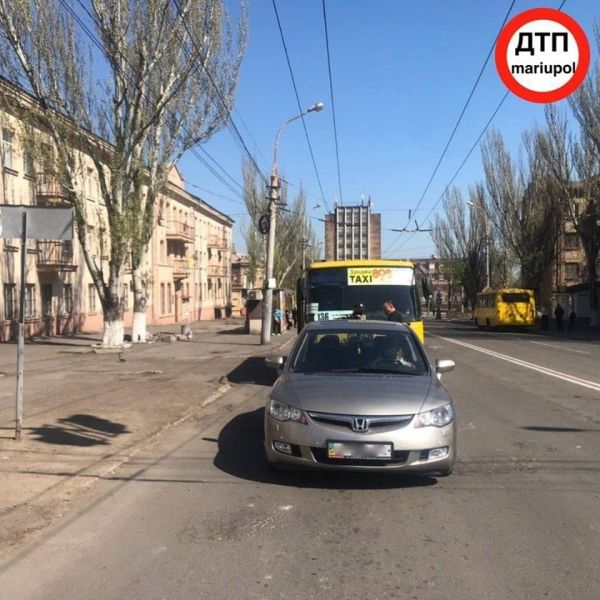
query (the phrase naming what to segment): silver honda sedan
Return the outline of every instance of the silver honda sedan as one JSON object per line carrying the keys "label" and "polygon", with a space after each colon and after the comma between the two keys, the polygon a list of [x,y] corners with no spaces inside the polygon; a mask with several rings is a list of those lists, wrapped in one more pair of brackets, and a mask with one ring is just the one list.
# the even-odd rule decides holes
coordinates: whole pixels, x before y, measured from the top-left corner
{"label": "silver honda sedan", "polygon": [[304,328],[288,357],[273,356],[266,359],[267,366],[279,369],[280,375],[270,392],[265,409],[265,447],[268,462],[273,466],[289,466],[335,469],[424,472],[445,476],[451,474],[456,454],[456,425],[454,403],[439,381],[442,373],[454,368],[454,361],[440,359],[432,366],[416,335],[405,324],[373,321],[331,321],[311,323]]}

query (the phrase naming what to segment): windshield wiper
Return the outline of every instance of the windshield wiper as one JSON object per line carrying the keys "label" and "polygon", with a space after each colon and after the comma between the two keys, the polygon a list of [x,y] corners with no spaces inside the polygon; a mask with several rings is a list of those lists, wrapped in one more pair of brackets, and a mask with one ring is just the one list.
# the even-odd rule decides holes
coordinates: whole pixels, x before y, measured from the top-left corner
{"label": "windshield wiper", "polygon": [[335,369],[333,369],[328,372],[337,373],[381,373],[385,374],[408,375],[417,375],[422,373],[411,370],[403,371],[393,369],[381,368],[375,368],[363,367],[361,368]]}

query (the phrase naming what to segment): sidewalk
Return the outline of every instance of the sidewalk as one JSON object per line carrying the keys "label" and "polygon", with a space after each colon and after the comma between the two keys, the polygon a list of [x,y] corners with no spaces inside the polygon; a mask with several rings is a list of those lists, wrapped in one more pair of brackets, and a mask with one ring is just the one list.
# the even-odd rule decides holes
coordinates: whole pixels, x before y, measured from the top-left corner
{"label": "sidewalk", "polygon": [[[99,476],[113,471],[160,431],[185,418],[190,418],[208,403],[216,401],[234,385],[243,382],[261,367],[261,356],[272,353],[293,340],[294,332],[287,332],[267,347],[261,347],[259,336],[240,334],[240,320],[192,323],[193,340],[135,345],[121,353],[97,354],[83,350],[96,341],[96,336],[81,335],[70,338],[54,338],[26,344],[23,439],[19,442],[14,441],[15,344],[0,344],[0,368],[5,374],[0,380],[0,557],[27,537],[49,525],[73,507]],[[179,333],[180,326],[170,326],[160,330]]]}

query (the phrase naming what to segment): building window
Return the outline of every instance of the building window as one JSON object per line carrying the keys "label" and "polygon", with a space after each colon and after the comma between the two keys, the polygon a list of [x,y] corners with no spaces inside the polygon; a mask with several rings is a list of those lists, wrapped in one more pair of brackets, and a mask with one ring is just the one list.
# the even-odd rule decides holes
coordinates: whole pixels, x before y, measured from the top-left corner
{"label": "building window", "polygon": [[166,284],[162,283],[160,285],[160,298],[161,314],[165,314],[166,310],[165,285]]}
{"label": "building window", "polygon": [[578,250],[580,246],[578,233],[574,232],[572,233],[566,233],[564,237],[565,245],[565,250]]}
{"label": "building window", "polygon": [[25,176],[31,177],[35,177],[35,167],[33,157],[29,150],[25,149],[23,152],[23,171]]}
{"label": "building window", "polygon": [[16,320],[16,284],[12,283],[4,283],[4,320]]}
{"label": "building window", "polygon": [[129,305],[129,287],[127,284],[123,284],[123,299],[124,309],[128,311]]}
{"label": "building window", "polygon": [[160,243],[160,254],[159,254],[161,263],[165,263],[166,261],[166,257],[165,244],[164,240],[161,240]]}
{"label": "building window", "polygon": [[35,284],[26,284],[25,293],[25,318],[31,318],[35,317],[36,312],[35,307]]}
{"label": "building window", "polygon": [[68,314],[72,313],[73,309],[73,291],[72,284],[63,284],[63,312]]}
{"label": "building window", "polygon": [[13,163],[12,158],[12,150],[13,134],[10,130],[6,129],[2,129],[2,163],[4,167],[13,169],[12,168]]}
{"label": "building window", "polygon": [[88,287],[88,306],[89,312],[95,312],[96,310],[96,289],[94,284],[89,284]]}
{"label": "building window", "polygon": [[579,263],[565,263],[565,279],[570,280],[578,279],[579,275]]}
{"label": "building window", "polygon": [[43,316],[51,316],[53,311],[52,310],[52,284],[48,283],[41,284],[42,309]]}
{"label": "building window", "polygon": [[171,314],[172,310],[172,294],[171,289],[172,291],[171,283],[167,283],[167,303],[168,313]]}

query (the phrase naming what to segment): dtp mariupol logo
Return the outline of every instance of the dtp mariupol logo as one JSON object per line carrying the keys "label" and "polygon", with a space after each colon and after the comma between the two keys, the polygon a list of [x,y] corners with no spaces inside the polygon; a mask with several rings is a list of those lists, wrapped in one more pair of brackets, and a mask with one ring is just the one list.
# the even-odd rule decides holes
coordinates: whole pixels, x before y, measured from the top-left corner
{"label": "dtp mariupol logo", "polygon": [[516,95],[531,102],[546,103],[558,101],[566,97],[576,90],[585,78],[590,64],[590,49],[586,34],[576,21],[561,11],[545,8],[537,8],[520,13],[509,22],[500,33],[495,51],[495,58],[498,71],[503,82]]}

